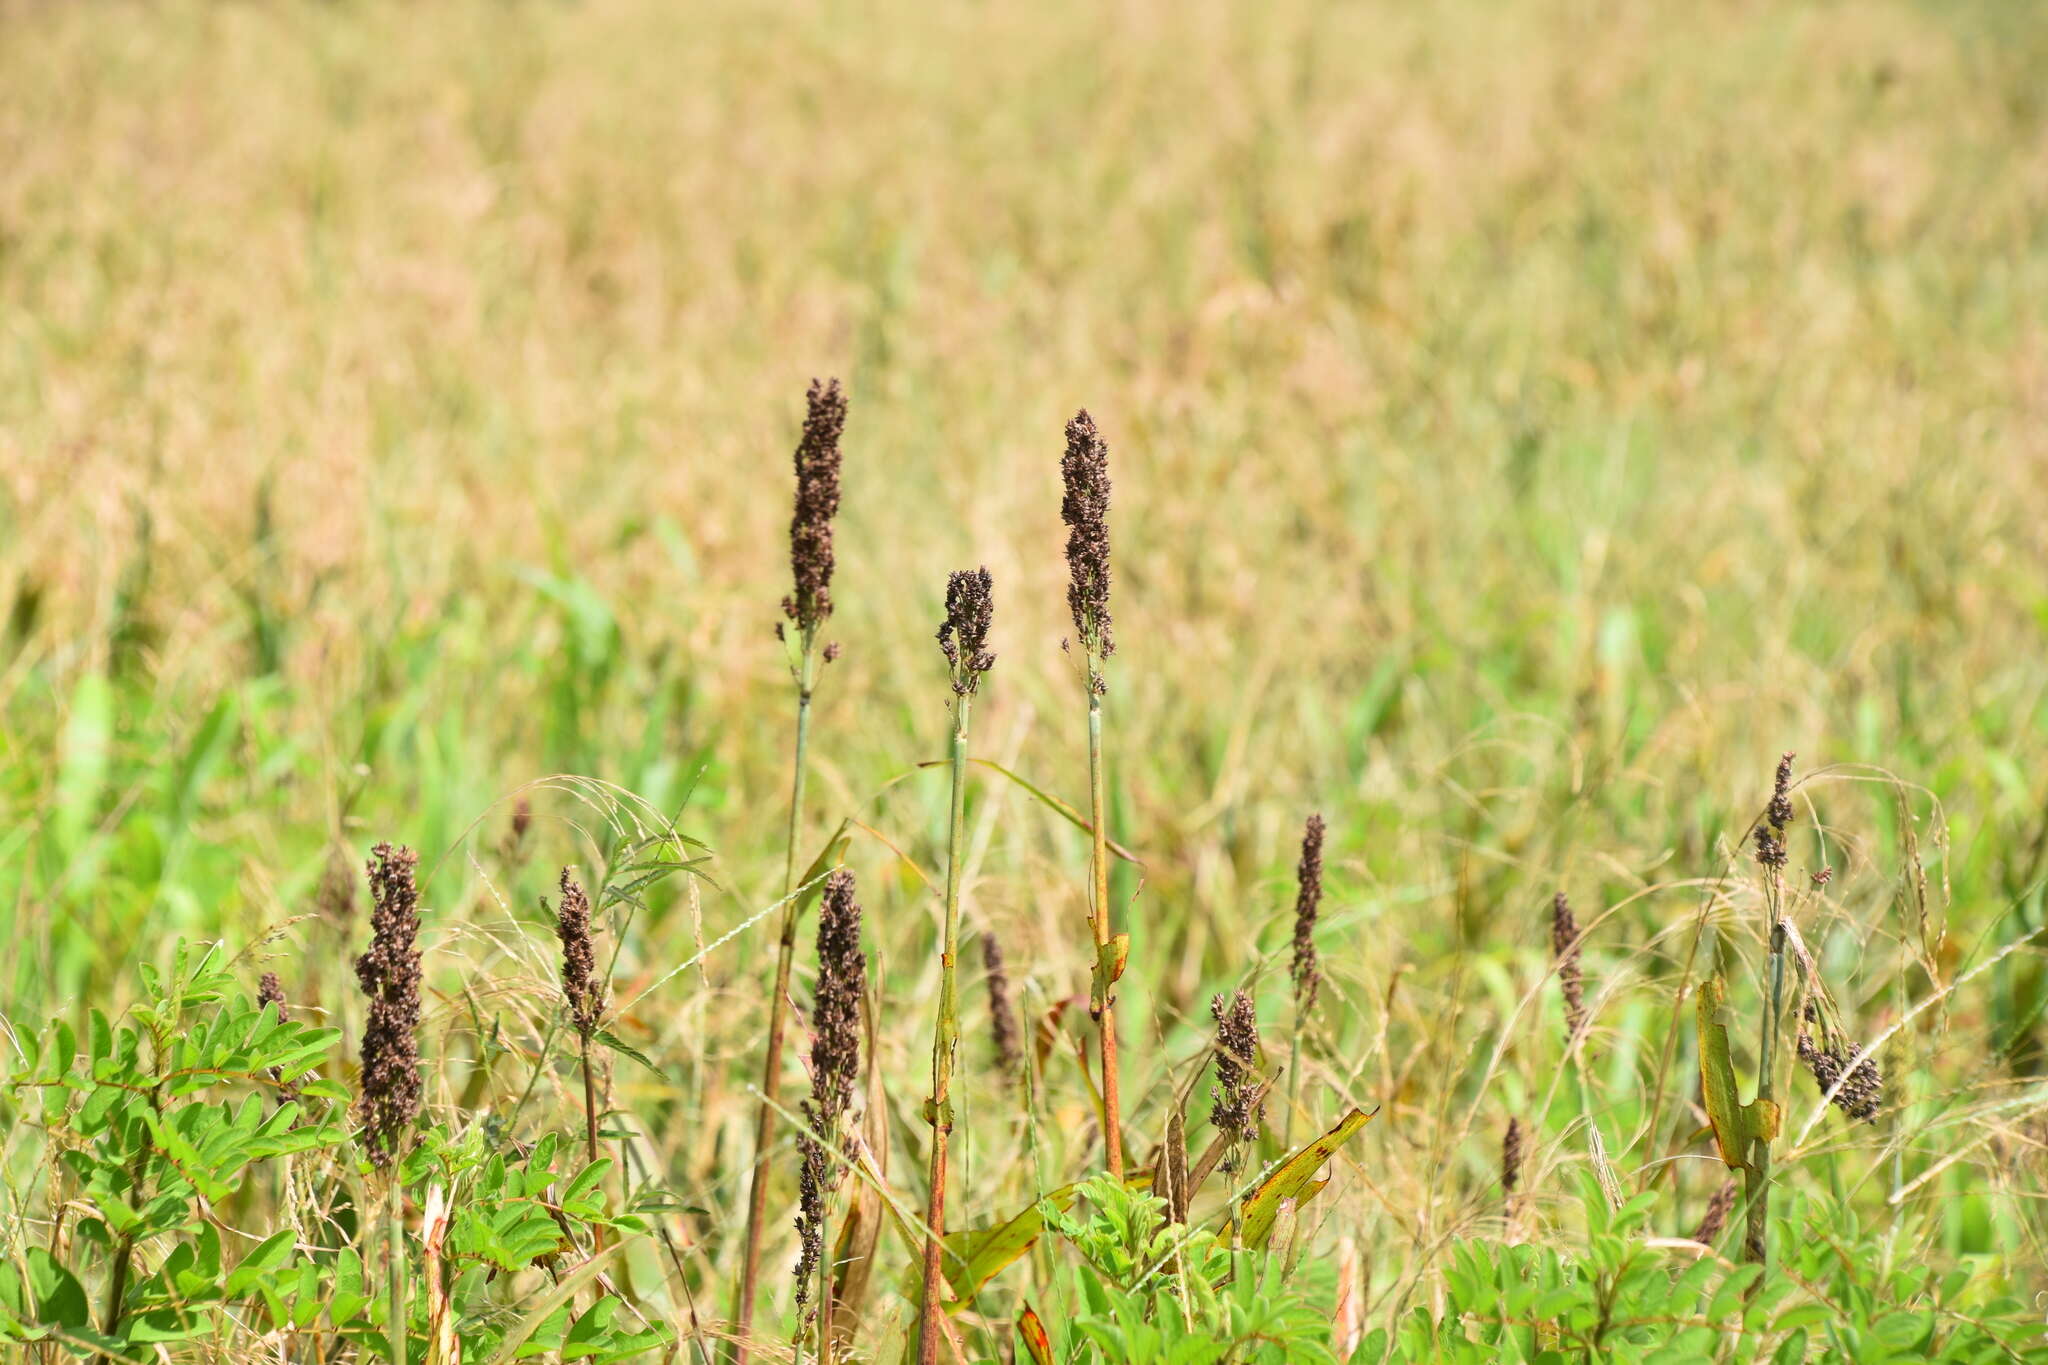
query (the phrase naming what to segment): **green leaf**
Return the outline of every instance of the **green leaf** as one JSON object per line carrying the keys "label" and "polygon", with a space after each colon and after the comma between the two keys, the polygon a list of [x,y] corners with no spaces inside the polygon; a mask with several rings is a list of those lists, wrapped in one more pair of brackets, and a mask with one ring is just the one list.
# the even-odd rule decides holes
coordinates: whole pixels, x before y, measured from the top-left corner
{"label": "green leaf", "polygon": [[666,1073],[643,1053],[625,1042],[610,1030],[600,1028],[591,1036],[608,1048],[633,1060],[657,1077],[664,1080],[668,1079]]}
{"label": "green leaf", "polygon": [[286,1228],[265,1240],[244,1257],[227,1279],[225,1293],[230,1297],[237,1297],[249,1291],[272,1271],[282,1267],[290,1257],[294,1244],[294,1233]]}
{"label": "green leaf", "polygon": [[[76,1277],[46,1250],[31,1245],[25,1256],[27,1272],[25,1297],[17,1280],[11,1294],[0,1289],[0,1298],[6,1298],[21,1316],[40,1324],[76,1330],[89,1327],[91,1311],[84,1289]],[[15,1273],[11,1263],[6,1267],[10,1277]]]}
{"label": "green leaf", "polygon": [[561,1279],[550,1292],[518,1319],[507,1332],[486,1365],[507,1365],[519,1356],[525,1343],[549,1317],[567,1305],[589,1280],[595,1277],[605,1260],[618,1251],[624,1243],[616,1243],[597,1252]]}
{"label": "green leaf", "polygon": [[1354,1109],[1325,1134],[1299,1149],[1266,1178],[1245,1202],[1242,1220],[1242,1243],[1248,1249],[1263,1250],[1269,1243],[1282,1200],[1294,1200],[1298,1209],[1327,1183],[1314,1180],[1325,1164],[1369,1122],[1373,1115]]}
{"label": "green leaf", "polygon": [[1775,1102],[1759,1098],[1747,1104],[1741,1103],[1733,1069],[1727,1027],[1718,1017],[1725,998],[1725,985],[1719,974],[1703,979],[1697,992],[1696,1003],[1700,1041],[1700,1062],[1703,1098],[1720,1155],[1729,1168],[1748,1169],[1750,1145],[1757,1140],[1769,1144],[1777,1135],[1781,1116]]}

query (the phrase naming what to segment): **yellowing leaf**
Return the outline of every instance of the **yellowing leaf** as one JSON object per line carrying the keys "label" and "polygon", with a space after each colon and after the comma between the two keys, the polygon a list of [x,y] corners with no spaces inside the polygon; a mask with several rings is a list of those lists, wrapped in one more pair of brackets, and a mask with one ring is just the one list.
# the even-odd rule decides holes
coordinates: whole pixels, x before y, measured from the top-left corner
{"label": "yellowing leaf", "polygon": [[1269,1244],[1282,1201],[1293,1199],[1297,1209],[1328,1183],[1316,1179],[1329,1159],[1369,1122],[1373,1115],[1354,1109],[1329,1131],[1292,1154],[1245,1201],[1241,1238],[1248,1249],[1263,1249]]}
{"label": "yellowing leaf", "polygon": [[1725,985],[1718,975],[1703,980],[1696,995],[1702,1094],[1719,1152],[1726,1166],[1746,1170],[1751,1164],[1748,1153],[1752,1141],[1774,1141],[1779,1129],[1780,1112],[1774,1101],[1759,1099],[1743,1105],[1739,1098],[1726,1025],[1718,1017],[1725,995]]}
{"label": "yellowing leaf", "polygon": [[1053,1365],[1053,1356],[1050,1341],[1041,1320],[1032,1308],[1027,1304],[1023,1308],[1016,1324],[1017,1333],[1034,1365]]}

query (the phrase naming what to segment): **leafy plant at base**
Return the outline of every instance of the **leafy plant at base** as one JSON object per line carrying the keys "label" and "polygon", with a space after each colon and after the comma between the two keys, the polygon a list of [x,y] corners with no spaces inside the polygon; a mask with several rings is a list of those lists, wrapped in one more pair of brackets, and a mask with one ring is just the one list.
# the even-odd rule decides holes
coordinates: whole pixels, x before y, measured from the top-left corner
{"label": "leafy plant at base", "polygon": [[1881,1362],[2048,1361],[2048,1338],[2039,1319],[2016,1300],[1974,1291],[1967,1269],[1941,1277],[1908,1255],[1897,1269],[1886,1268],[1886,1241],[1863,1230],[1846,1208],[1825,1216],[1796,1197],[1787,1200],[1783,1220],[1808,1235],[1788,1238],[1784,1267],[1736,1264],[1646,1241],[1645,1227],[1656,1197],[1645,1193],[1614,1212],[1589,1178],[1580,1196],[1588,1226],[1587,1253],[1571,1256],[1548,1246],[1468,1240],[1452,1244],[1444,1261],[1444,1312],[1413,1309],[1390,1339],[1383,1328],[1367,1338],[1356,1359],[1399,1363],[1584,1362],[1654,1365],[1713,1360],[1786,1364],[1817,1358]]}
{"label": "leafy plant at base", "polygon": [[1213,1231],[1168,1223],[1165,1200],[1101,1174],[1079,1188],[1090,1209],[1084,1218],[1047,1199],[1039,1207],[1046,1225],[1073,1246],[1083,1263],[1069,1268],[1075,1312],[1068,1321],[1041,1324],[1038,1313],[1029,1315],[1032,1326],[1045,1332],[1052,1359],[1071,1365],[1207,1365],[1228,1360],[1246,1365],[1336,1364],[1331,1347],[1331,1310],[1336,1294],[1334,1270],[1325,1262],[1308,1262],[1289,1276],[1279,1255],[1231,1250]]}
{"label": "leafy plant at base", "polygon": [[[69,1022],[55,1020],[40,1038],[21,1033],[22,1062],[8,1082],[7,1092],[55,1147],[60,1178],[76,1186],[72,1201],[83,1207],[68,1247],[31,1249],[16,1263],[0,1264],[0,1342],[59,1341],[76,1352],[127,1355],[200,1335],[225,1304],[257,1302],[278,1330],[294,1327],[318,1298],[301,1293],[302,1270],[291,1263],[292,1235],[287,1229],[269,1237],[231,1266],[225,1263],[212,1209],[237,1195],[251,1166],[271,1159],[338,1146],[348,1135],[338,1120],[349,1095],[335,1081],[307,1077],[338,1037],[337,1031],[281,1020],[224,970],[214,947],[195,956],[180,942],[168,975],[142,966],[143,1000],[119,1026],[92,1010],[83,1052]],[[300,1099],[272,1106],[268,1098],[296,1083]],[[149,1252],[173,1242],[150,1270]]]}

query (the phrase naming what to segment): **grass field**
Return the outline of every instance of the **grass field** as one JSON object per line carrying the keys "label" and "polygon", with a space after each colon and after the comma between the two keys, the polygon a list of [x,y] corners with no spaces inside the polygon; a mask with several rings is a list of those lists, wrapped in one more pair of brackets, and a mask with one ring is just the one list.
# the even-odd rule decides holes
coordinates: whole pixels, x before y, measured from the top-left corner
{"label": "grass field", "polygon": [[[964,818],[956,1227],[1004,1217],[1101,1168],[1091,1056],[1085,691],[1070,634],[1060,520],[1062,425],[1084,405],[1101,425],[1114,480],[1116,654],[1105,678],[1108,834],[1127,850],[1109,884],[1120,932],[1124,1129],[1144,1162],[1185,1094],[1189,1143],[1209,1142],[1210,998],[1244,985],[1257,1000],[1277,1128],[1298,1080],[1297,1145],[1355,1106],[1373,1119],[1298,1213],[1305,1263],[1349,1295],[1364,1329],[1459,1297],[1459,1240],[1599,1254],[1599,1200],[1581,1196],[1603,1141],[1640,1241],[1688,1238],[1728,1172],[1702,1106],[1695,992],[1725,974],[1735,1068],[1755,1088],[1771,881],[1747,848],[1781,751],[1797,751],[1787,910],[1850,1039],[1881,1040],[1885,1094],[1871,1125],[1822,1098],[1784,1042],[1780,1246],[1827,1241],[1882,1303],[1896,1272],[1968,1270],[1941,1325],[2048,1294],[2048,22],[2026,4],[0,5],[0,966],[8,1038],[145,1000],[137,966],[217,940],[253,986],[275,970],[298,1017],[342,1031],[317,1072],[352,1087],[364,1010],[348,961],[369,942],[360,867],[380,840],[420,851],[427,1123],[495,1145],[584,1131],[573,1046],[563,1053],[553,906],[560,867],[612,886],[669,817],[698,861],[599,915],[611,1034],[601,1055],[616,1206],[665,1188],[648,1230],[609,1230],[620,1297],[676,1334],[677,1359],[717,1351],[741,1257],[783,871],[795,708],[777,602],[789,589],[790,458],[812,376],[838,375],[850,398],[826,669],[810,740],[799,866],[846,820],[864,912],[875,1078],[862,1121],[912,1219],[922,1205],[947,862],[947,666],[934,643],[948,571],[987,564],[996,586]],[[5,1258],[61,1254],[95,1305],[110,1276],[105,1248],[69,1240],[92,1197],[23,1091],[2,1100]],[[997,1358],[1027,1298],[1050,1321],[1083,1311],[1048,1237],[986,1289],[961,1320],[965,1359]],[[1289,950],[1304,817],[1327,819],[1324,984],[1294,1067]],[[1055,1030],[1027,1116],[992,1064],[978,936],[999,934],[1025,1019]],[[787,1358],[794,1129],[779,1127],[755,1359]],[[853,1354],[894,1360],[915,1329],[914,1249],[884,1237]],[[312,1166],[253,1175],[194,1216],[254,1240],[289,1224]],[[308,1334],[212,1322],[175,1359],[313,1359]],[[1588,1026],[1569,1046],[1550,938],[1553,895],[1577,910]],[[1873,1355],[1842,1294],[1798,1289],[1828,1311],[1804,1330],[1857,1358],[1932,1358],[1928,1340]],[[549,1282],[523,1271],[473,1302],[480,1320]],[[792,1054],[812,997],[811,919],[803,921]],[[1526,1148],[1513,1200],[1500,1194],[1503,1130]],[[807,1082],[794,1054],[778,1101],[793,1113]],[[186,1233],[139,1239],[139,1275]],[[335,1149],[335,1189],[357,1190],[351,1151]]]}

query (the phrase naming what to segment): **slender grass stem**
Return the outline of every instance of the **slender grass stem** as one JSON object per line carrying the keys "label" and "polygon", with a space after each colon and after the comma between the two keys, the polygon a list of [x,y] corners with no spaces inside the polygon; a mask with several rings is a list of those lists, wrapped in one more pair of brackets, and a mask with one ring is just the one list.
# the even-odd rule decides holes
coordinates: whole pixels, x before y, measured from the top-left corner
{"label": "slender grass stem", "polygon": [[[1774,1078],[1783,992],[1785,940],[1779,879],[1774,870],[1769,876],[1767,896],[1771,920],[1768,993],[1765,1013],[1762,1021],[1757,1099],[1766,1104],[1776,1101]],[[1771,1168],[1770,1142],[1761,1136],[1753,1141],[1750,1163],[1745,1167],[1746,1203],[1745,1259],[1769,1266],[1768,1221]]]}
{"label": "slender grass stem", "polygon": [[1098,1026],[1104,1117],[1105,1158],[1108,1171],[1115,1179],[1123,1178],[1124,1166],[1120,1116],[1120,1082],[1114,1002],[1114,978],[1110,961],[1110,917],[1109,874],[1106,823],[1106,790],[1102,746],[1102,711],[1100,694],[1091,683],[1089,690],[1088,728],[1091,814],[1093,839],[1091,861],[1091,920],[1097,956],[1096,974],[1096,1018]]}
{"label": "slender grass stem", "polygon": [[952,1124],[950,1082],[958,1035],[956,962],[964,827],[964,802],[970,698],[964,694],[957,696],[950,754],[951,780],[948,866],[945,893],[939,1012],[933,1052],[933,1088],[925,1113],[932,1135],[919,1335],[916,1359],[919,1365],[935,1365],[943,1329],[941,1293],[948,1140]]}
{"label": "slender grass stem", "polygon": [[735,1329],[735,1363],[745,1365],[750,1353],[749,1334],[758,1284],[767,1199],[768,1168],[774,1134],[775,1112],[768,1099],[776,1092],[782,1067],[786,1017],[785,1009],[797,935],[801,899],[789,896],[794,879],[802,828],[813,692],[816,676],[815,630],[806,629],[802,634],[794,763],[785,852],[783,894],[787,899],[779,932],[775,980],[769,1003],[769,1020],[762,1079],[763,1100],[758,1109],[741,1282],[733,1314]]}
{"label": "slender grass stem", "polygon": [[590,1053],[590,1037],[579,1030],[579,1057],[583,1086],[586,1116],[586,1153],[588,1162],[594,1164],[599,1158],[599,1116]]}
{"label": "slender grass stem", "polygon": [[391,1361],[403,1363],[407,1358],[407,1325],[405,1315],[405,1287],[406,1273],[403,1222],[403,1185],[395,1163],[388,1174],[386,1219],[387,1229],[388,1321],[388,1338]]}
{"label": "slender grass stem", "polygon": [[1288,1099],[1282,1126],[1282,1153],[1291,1153],[1293,1149],[1292,1139],[1299,1100],[1300,1081],[1302,1070],[1301,1045],[1304,1021],[1301,996],[1298,991],[1295,998],[1295,1011],[1290,1034]]}

